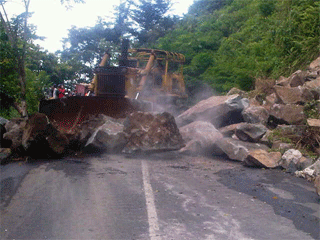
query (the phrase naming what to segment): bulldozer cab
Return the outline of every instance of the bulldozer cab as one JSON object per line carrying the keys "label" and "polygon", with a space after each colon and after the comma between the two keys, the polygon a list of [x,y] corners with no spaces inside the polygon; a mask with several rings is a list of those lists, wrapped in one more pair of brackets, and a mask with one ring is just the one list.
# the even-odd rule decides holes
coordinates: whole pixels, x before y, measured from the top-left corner
{"label": "bulldozer cab", "polygon": [[155,102],[177,98],[187,98],[183,76],[183,65],[185,61],[184,55],[177,53],[170,52],[162,50],[150,49],[128,49],[128,57],[127,64],[128,70],[126,76],[126,93],[127,97],[132,98],[146,100],[153,102]]}

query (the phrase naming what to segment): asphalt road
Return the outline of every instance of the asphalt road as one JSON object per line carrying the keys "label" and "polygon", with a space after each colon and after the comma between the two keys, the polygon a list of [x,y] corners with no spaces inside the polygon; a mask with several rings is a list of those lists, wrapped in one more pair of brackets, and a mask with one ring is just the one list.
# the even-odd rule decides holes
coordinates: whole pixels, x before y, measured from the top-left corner
{"label": "asphalt road", "polygon": [[105,155],[80,158],[70,158],[52,161],[31,163],[12,163],[1,167],[1,216],[0,239],[130,239],[173,240],[216,239],[300,239],[319,239],[319,220],[320,216],[319,199],[311,183],[278,170],[267,170],[244,167],[239,163],[223,159],[180,155],[172,152],[147,156],[127,157],[120,155]]}

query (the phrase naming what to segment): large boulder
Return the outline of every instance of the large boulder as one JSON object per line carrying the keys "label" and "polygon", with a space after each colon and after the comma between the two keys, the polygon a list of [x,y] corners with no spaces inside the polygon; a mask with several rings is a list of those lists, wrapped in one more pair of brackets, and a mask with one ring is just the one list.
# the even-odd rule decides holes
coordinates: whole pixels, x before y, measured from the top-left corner
{"label": "large boulder", "polygon": [[25,149],[28,149],[30,146],[38,137],[45,138],[45,133],[48,123],[49,125],[49,120],[46,115],[41,113],[37,113],[29,118],[26,123],[25,130],[24,128],[22,139],[22,144]]}
{"label": "large boulder", "polygon": [[274,104],[271,108],[269,114],[270,112],[271,119],[279,124],[300,125],[305,123],[306,117],[304,113],[304,107],[300,105],[290,104],[285,105],[281,104]]}
{"label": "large boulder", "polygon": [[274,86],[275,91],[277,96],[282,102],[284,104],[303,104],[307,102],[312,101],[314,98],[313,94],[311,92],[308,88],[299,86],[300,87],[290,87]]}
{"label": "large boulder", "polygon": [[255,167],[271,168],[275,168],[279,166],[279,162],[281,159],[281,153],[279,152],[269,152],[265,150],[261,149],[258,149],[250,151],[247,157],[244,161],[245,165]]}
{"label": "large boulder", "polygon": [[186,146],[179,151],[183,153],[209,154],[213,153],[216,146],[216,142],[222,138],[223,138],[222,134],[210,123],[201,121],[196,121],[180,128],[179,130],[186,144]]}
{"label": "large boulder", "polygon": [[245,109],[242,111],[242,115],[245,121],[245,122],[252,123],[257,123],[266,124],[268,120],[269,116],[269,112],[264,107],[260,106],[249,106],[249,107]]}
{"label": "large boulder", "polygon": [[111,153],[120,153],[126,145],[127,141],[126,137],[123,131],[124,127],[124,126],[119,120],[111,118],[112,117],[103,117],[104,119],[104,124],[99,127],[92,133],[85,146],[85,149],[104,151]]}
{"label": "large boulder", "polygon": [[6,133],[3,135],[3,139],[6,141],[11,149],[16,150],[22,146],[22,138],[23,134],[26,124],[26,119],[22,118],[14,118],[5,124]]}
{"label": "large boulder", "polygon": [[10,148],[13,155],[22,156],[29,156],[33,158],[46,158],[55,157],[60,155],[65,152],[66,148],[68,147],[69,141],[66,135],[60,132],[54,127],[52,125],[45,114],[37,113],[27,119],[19,118],[13,119],[5,125],[7,131],[4,135],[4,139],[10,142]]}
{"label": "large boulder", "polygon": [[63,154],[68,146],[69,141],[66,135],[60,132],[55,128],[51,125],[46,115],[41,113],[36,113],[27,120],[26,125],[23,132],[22,139],[22,145],[27,155],[36,158],[43,158],[52,157],[58,155]]}
{"label": "large boulder", "polygon": [[162,113],[155,114],[144,112],[134,112],[127,117],[124,124],[124,130],[123,130],[127,137],[127,143],[125,147],[122,152],[125,153],[143,152],[158,151],[163,151],[178,150],[185,146],[181,135],[175,121],[174,117],[170,114],[166,112]]}
{"label": "large boulder", "polygon": [[245,141],[254,142],[258,142],[263,136],[267,131],[267,129],[264,125],[260,124],[255,124],[245,123],[238,126],[237,126],[235,134],[240,140]]}
{"label": "large boulder", "polygon": [[180,127],[188,124],[195,121],[203,121],[211,123],[217,128],[235,123],[242,122],[243,120],[241,113],[245,108],[249,106],[249,102],[248,99],[244,99],[237,94],[233,95],[227,96],[214,96],[200,102],[183,113],[176,118],[177,125]]}
{"label": "large boulder", "polygon": [[266,146],[262,144],[246,142],[230,138],[223,138],[216,142],[218,149],[219,154],[221,151],[227,155],[230,159],[238,161],[243,161],[248,157],[249,153],[250,152],[254,150],[259,149],[269,150],[270,149]]}

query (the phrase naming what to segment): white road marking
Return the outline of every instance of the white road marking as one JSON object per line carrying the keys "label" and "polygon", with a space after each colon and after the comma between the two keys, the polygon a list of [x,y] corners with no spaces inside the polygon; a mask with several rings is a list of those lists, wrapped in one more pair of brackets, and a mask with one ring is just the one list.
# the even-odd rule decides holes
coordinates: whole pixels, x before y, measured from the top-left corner
{"label": "white road marking", "polygon": [[150,183],[150,179],[147,162],[144,160],[142,160],[142,173],[144,189],[146,201],[147,210],[149,227],[149,235],[151,240],[160,240],[161,238],[159,235],[159,229],[157,213],[156,209],[155,204],[154,196],[151,184]]}

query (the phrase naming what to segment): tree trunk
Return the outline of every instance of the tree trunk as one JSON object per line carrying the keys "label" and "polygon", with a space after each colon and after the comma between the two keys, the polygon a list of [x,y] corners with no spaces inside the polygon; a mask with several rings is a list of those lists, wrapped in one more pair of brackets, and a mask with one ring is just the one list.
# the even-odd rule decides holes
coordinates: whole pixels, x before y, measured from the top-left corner
{"label": "tree trunk", "polygon": [[28,26],[27,26],[29,10],[30,0],[24,0],[25,8],[26,12],[26,16],[24,20],[24,27],[23,42],[23,46],[21,59],[19,59],[18,68],[19,66],[19,77],[21,88],[21,113],[20,113],[22,117],[27,117],[28,115],[27,111],[26,92],[26,81],[25,62],[26,49],[27,41],[27,30]]}
{"label": "tree trunk", "polygon": [[21,54],[20,56],[19,53],[17,43],[17,37],[12,29],[10,25],[10,23],[3,5],[3,3],[1,3],[2,8],[4,12],[4,17],[0,12],[0,17],[4,27],[4,29],[9,39],[11,45],[13,49],[16,54],[17,61],[17,65],[16,68],[19,75],[19,79],[21,90],[20,100],[20,104],[16,103],[14,103],[14,108],[18,111],[22,118],[23,117],[27,117],[28,115],[27,111],[26,92],[26,80],[25,63],[25,59],[27,40],[27,27],[29,10],[30,0],[24,0],[25,10],[26,16],[25,14],[24,25],[23,44]]}

